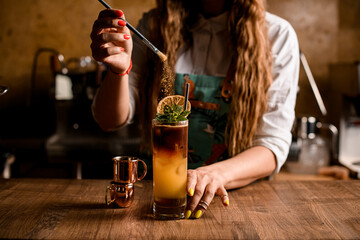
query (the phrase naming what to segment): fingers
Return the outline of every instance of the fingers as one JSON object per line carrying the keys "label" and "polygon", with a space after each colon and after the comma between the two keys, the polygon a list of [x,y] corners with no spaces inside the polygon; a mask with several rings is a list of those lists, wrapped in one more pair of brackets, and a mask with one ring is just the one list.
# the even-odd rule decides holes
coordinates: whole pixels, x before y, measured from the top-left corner
{"label": "fingers", "polygon": [[131,37],[132,36],[126,34],[108,33],[103,33],[94,38],[90,46],[92,51],[93,58],[97,61],[104,61],[105,58],[114,55],[119,54],[124,52],[129,54],[129,51],[132,49],[129,47],[127,47],[126,41],[128,41]]}
{"label": "fingers", "polygon": [[120,43],[130,39],[131,37],[132,36],[128,34],[110,33],[106,32],[100,34],[95,37],[94,38],[92,44],[97,45],[103,45],[109,43]]}
{"label": "fingers", "polygon": [[188,170],[187,175],[187,191],[189,196],[192,197],[194,195],[194,191],[197,179],[197,176],[194,170]]}
{"label": "fingers", "polygon": [[223,205],[228,206],[229,204],[229,199],[226,190],[219,180],[214,176],[208,173],[195,170],[188,170],[188,174],[187,189],[188,195],[191,197],[188,202],[185,212],[185,218],[200,218],[205,212],[214,198],[215,194],[220,196],[222,201]]}
{"label": "fingers", "polygon": [[[97,61],[106,63],[113,66],[114,69],[122,70],[128,66],[129,59],[131,55],[132,48],[132,44],[130,30],[126,27],[125,16],[121,10],[107,9],[100,12],[98,19],[94,22],[92,31],[90,36],[92,41],[91,43],[92,57]],[[124,64],[120,64],[120,62],[124,62]],[[120,55],[124,53],[127,55]],[[124,60],[125,57],[127,61]],[[117,57],[114,55],[118,55]]]}
{"label": "fingers", "polygon": [[102,62],[106,62],[106,58],[110,57],[114,55],[119,54],[125,51],[123,47],[119,47],[115,46],[113,47],[111,47],[99,48],[95,50],[93,50],[93,58],[97,61]]}
{"label": "fingers", "polygon": [[213,199],[215,195],[215,189],[216,191],[215,185],[208,185],[203,196],[200,201],[199,201],[193,214],[194,214],[193,216],[197,219],[201,217],[205,212],[209,206]]}
{"label": "fingers", "polygon": [[121,33],[125,34],[130,35],[130,30],[126,27],[126,23],[124,20],[105,18],[107,19],[99,19],[94,22],[92,31],[90,35],[90,38],[94,41],[100,34],[108,32],[109,33]]}
{"label": "fingers", "polygon": [[124,20],[120,19],[117,19],[105,18],[103,19],[99,19],[94,22],[92,31],[90,36],[92,39],[98,35],[104,32],[113,32],[130,34],[130,32],[128,28],[126,27],[126,23]]}
{"label": "fingers", "polygon": [[106,10],[102,10],[99,14],[98,19],[105,18],[123,18],[125,17],[124,14],[122,10],[112,9],[104,9]]}
{"label": "fingers", "polygon": [[195,187],[195,191],[193,197],[192,197],[189,199],[187,209],[191,211],[192,213],[196,209],[198,204],[202,198],[204,194],[207,183],[204,181],[198,181]]}
{"label": "fingers", "polygon": [[220,196],[222,202],[224,206],[229,206],[229,198],[226,190],[222,185],[221,189],[220,187],[216,193],[219,197]]}
{"label": "fingers", "polygon": [[[124,39],[126,40],[130,39],[130,30],[126,27],[126,23],[124,19],[124,15],[121,10],[106,9],[99,13],[99,18],[94,22],[92,31],[90,36],[95,45],[115,41],[120,41]],[[115,33],[120,33],[124,35],[119,36]]]}

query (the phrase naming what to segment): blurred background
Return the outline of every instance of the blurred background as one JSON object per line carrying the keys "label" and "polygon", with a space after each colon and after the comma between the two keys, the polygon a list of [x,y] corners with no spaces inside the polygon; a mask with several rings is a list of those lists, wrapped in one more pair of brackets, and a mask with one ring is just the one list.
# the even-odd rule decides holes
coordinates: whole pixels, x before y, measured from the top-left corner
{"label": "blurred background", "polygon": [[[8,91],[0,97],[0,151],[3,167],[0,169],[13,177],[54,177],[77,178],[112,178],[111,157],[115,155],[129,155],[137,153],[139,140],[136,124],[113,133],[103,133],[92,120],[90,109],[91,100],[101,77],[102,66],[91,59],[90,44],[90,34],[93,22],[103,7],[97,0],[51,0],[24,0],[10,1],[0,0],[0,86],[6,87]],[[268,11],[284,18],[292,24],[298,36],[300,47],[306,58],[327,110],[326,117],[321,113],[305,70],[301,67],[298,97],[296,107],[296,115],[299,119],[303,116],[307,117],[306,125],[311,127],[309,116],[314,117],[316,123],[340,129],[344,108],[344,98],[358,99],[359,91],[359,70],[357,63],[360,59],[360,0],[267,0]],[[155,7],[155,0],[107,0],[110,6],[124,10],[127,19],[132,25],[136,26],[143,13]],[[296,130],[294,153],[298,158],[298,149],[302,147]],[[332,137],[325,133],[324,138],[329,146]],[[329,164],[339,164],[336,156],[331,158]],[[60,86],[71,91],[58,91],[55,86]],[[305,131],[317,134],[314,129]],[[334,150],[330,145],[330,156]],[[302,141],[310,137],[306,135]],[[353,117],[359,117],[356,112]]]}

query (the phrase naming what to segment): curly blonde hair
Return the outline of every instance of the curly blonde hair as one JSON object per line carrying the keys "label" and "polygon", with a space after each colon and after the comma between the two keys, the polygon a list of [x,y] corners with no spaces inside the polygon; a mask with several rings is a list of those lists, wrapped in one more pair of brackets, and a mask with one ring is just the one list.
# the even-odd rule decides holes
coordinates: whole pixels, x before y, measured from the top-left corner
{"label": "curly blonde hair", "polygon": [[[268,36],[268,31],[265,19],[265,9],[263,0],[234,0],[230,2],[228,22],[228,28],[235,51],[233,58],[233,64],[234,68],[229,71],[232,87],[232,100],[225,133],[225,138],[228,149],[229,155],[233,156],[252,146],[253,139],[261,117],[265,113],[267,105],[267,93],[272,81],[272,63],[271,48]],[[156,43],[159,49],[168,56],[167,67],[174,72],[178,52],[183,47],[191,47],[192,39],[189,29],[196,21],[197,17],[196,6],[189,0],[157,0],[157,8],[153,11],[150,24],[151,40]],[[164,67],[159,60],[149,54],[152,61],[150,68],[148,85],[144,86],[143,98],[152,99],[142,112],[142,116],[145,136],[150,136],[149,119],[153,119],[160,91],[161,73]]]}

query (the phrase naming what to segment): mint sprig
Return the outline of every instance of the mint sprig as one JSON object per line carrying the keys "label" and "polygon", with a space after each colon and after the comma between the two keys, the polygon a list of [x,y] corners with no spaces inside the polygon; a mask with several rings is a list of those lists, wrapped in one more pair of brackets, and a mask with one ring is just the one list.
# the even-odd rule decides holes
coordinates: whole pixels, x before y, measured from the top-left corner
{"label": "mint sprig", "polygon": [[183,106],[175,104],[172,107],[168,105],[165,105],[164,108],[164,113],[157,113],[155,119],[160,122],[177,123],[175,122],[183,121],[187,120],[187,115],[191,112],[189,111],[185,111],[183,110]]}

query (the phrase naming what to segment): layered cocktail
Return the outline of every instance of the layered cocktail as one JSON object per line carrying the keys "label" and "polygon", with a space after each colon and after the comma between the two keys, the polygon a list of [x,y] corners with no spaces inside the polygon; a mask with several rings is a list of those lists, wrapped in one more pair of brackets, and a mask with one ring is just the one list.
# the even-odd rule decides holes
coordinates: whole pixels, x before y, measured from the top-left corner
{"label": "layered cocktail", "polygon": [[153,212],[155,217],[161,219],[179,219],[184,217],[184,212],[186,205],[187,164],[188,144],[188,120],[186,119],[187,111],[182,111],[182,107],[178,109],[175,105],[164,110],[164,113],[178,111],[178,118],[174,119],[170,119],[164,116],[153,120],[152,124],[153,144],[153,187],[154,195]]}

